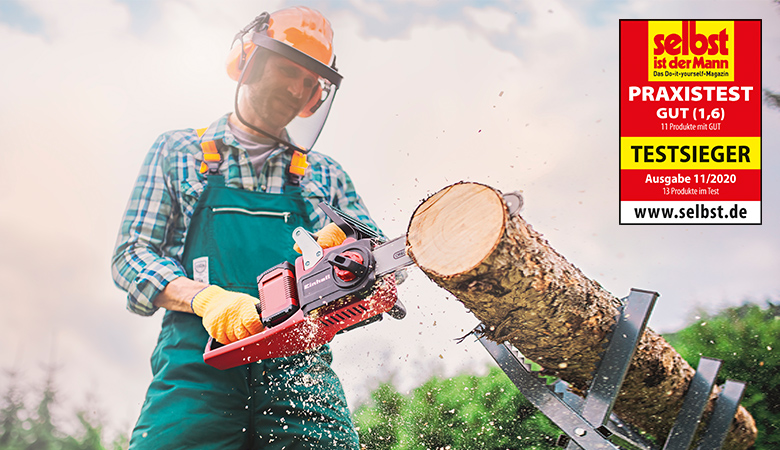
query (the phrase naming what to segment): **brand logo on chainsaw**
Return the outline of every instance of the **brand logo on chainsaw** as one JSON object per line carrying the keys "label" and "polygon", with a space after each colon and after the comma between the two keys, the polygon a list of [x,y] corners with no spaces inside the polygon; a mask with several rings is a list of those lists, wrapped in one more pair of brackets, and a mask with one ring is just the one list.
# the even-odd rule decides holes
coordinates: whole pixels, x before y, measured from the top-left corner
{"label": "brand logo on chainsaw", "polygon": [[407,255],[405,249],[403,249],[396,252],[392,255],[393,259],[399,259]]}
{"label": "brand logo on chainsaw", "polygon": [[303,285],[304,290],[308,289],[326,281],[330,279],[332,279],[331,278],[330,274],[328,274],[321,278],[305,284]]}

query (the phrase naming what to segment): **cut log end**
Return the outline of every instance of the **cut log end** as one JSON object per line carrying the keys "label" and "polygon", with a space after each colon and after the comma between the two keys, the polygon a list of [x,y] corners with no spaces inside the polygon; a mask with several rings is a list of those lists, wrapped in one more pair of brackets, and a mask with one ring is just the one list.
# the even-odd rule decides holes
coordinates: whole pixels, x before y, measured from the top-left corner
{"label": "cut log end", "polygon": [[472,183],[460,183],[440,191],[423,203],[424,207],[419,208],[412,217],[407,234],[411,253],[416,263],[430,272],[446,278],[464,273],[480,265],[484,259],[494,251],[503,235],[505,227],[505,204],[496,191],[484,185]]}

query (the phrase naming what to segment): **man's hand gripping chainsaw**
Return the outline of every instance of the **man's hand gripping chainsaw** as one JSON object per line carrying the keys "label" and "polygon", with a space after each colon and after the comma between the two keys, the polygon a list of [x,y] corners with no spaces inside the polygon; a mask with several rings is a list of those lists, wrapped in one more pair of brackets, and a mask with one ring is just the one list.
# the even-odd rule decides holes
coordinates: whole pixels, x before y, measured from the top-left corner
{"label": "man's hand gripping chainsaw", "polygon": [[380,237],[364,225],[323,203],[319,206],[347,236],[342,244],[331,248],[323,249],[309,232],[301,228],[294,229],[293,238],[302,251],[302,256],[297,258],[294,265],[284,262],[266,271],[258,277],[259,304],[257,309],[265,328],[262,332],[223,346],[210,337],[204,355],[204,362],[219,369],[226,369],[265,359],[288,356],[316,348],[332,340],[337,333],[380,320],[382,312],[398,319],[405,317],[405,310],[397,297],[395,274],[397,270],[414,263],[405,252],[406,236],[381,244]]}

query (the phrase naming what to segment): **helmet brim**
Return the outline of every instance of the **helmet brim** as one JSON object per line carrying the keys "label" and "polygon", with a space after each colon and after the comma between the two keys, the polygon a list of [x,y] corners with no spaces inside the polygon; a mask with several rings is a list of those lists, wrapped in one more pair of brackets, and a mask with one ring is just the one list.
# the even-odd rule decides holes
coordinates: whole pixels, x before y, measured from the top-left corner
{"label": "helmet brim", "polygon": [[338,88],[343,77],[333,68],[286,44],[260,33],[253,33],[251,38],[253,43],[260,47],[264,48],[288,59],[293,62],[327,80]]}

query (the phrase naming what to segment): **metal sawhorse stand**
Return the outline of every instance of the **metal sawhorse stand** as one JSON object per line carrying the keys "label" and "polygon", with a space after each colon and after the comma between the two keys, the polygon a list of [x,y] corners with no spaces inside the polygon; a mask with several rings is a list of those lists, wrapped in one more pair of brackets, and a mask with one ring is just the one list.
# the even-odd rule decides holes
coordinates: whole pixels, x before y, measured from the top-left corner
{"label": "metal sawhorse stand", "polygon": [[[625,300],[620,317],[585,398],[580,397],[568,391],[568,385],[560,380],[551,385],[540,378],[509,344],[499,344],[488,340],[481,331],[482,324],[475,330],[482,344],[529,402],[539,409],[567,435],[559,438],[558,445],[569,450],[660,450],[623,423],[612,412],[615,401],[658,295],[654,292],[633,289]],[[702,358],[687,391],[680,411],[662,450],[686,450],[690,448],[721,363],[716,359]],[[696,450],[717,450],[721,448],[744,391],[745,383],[728,380],[718,398],[712,415]]]}

